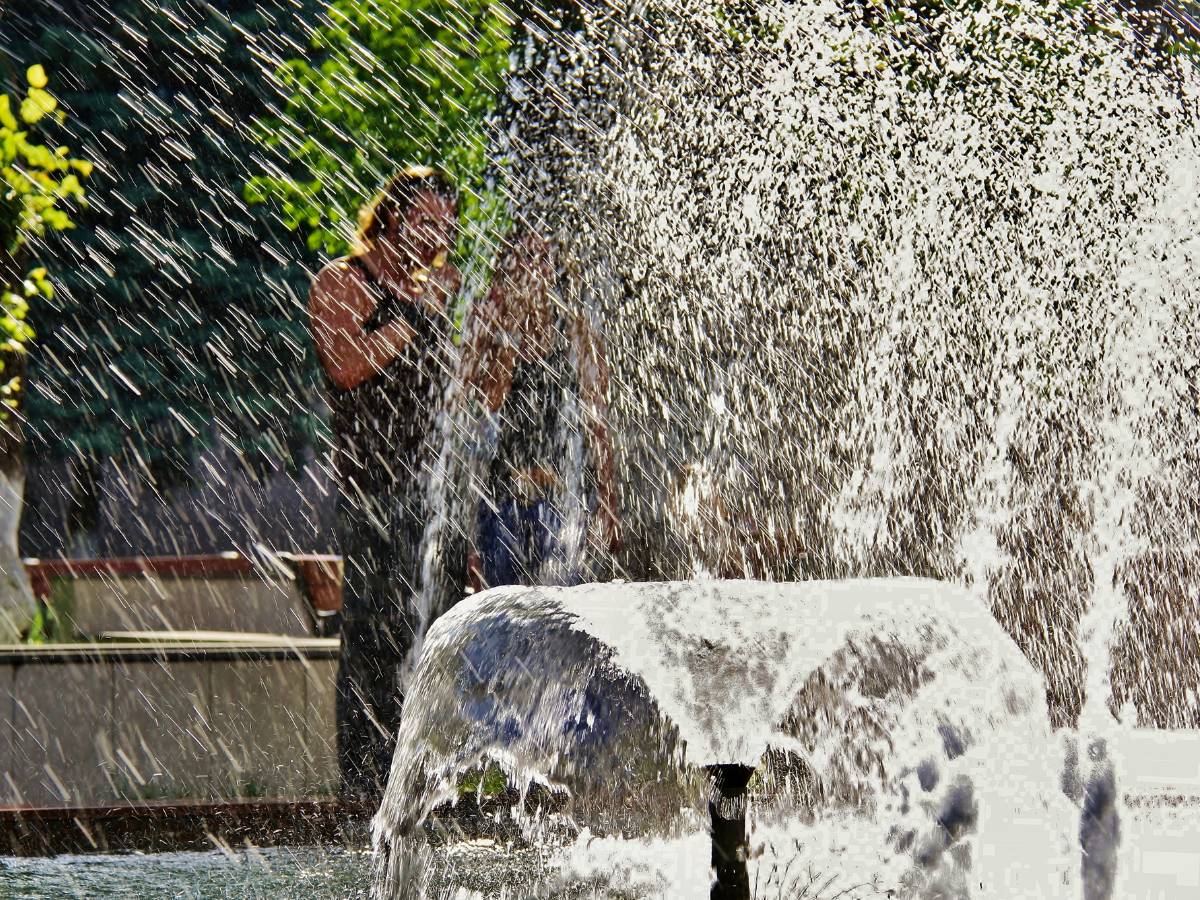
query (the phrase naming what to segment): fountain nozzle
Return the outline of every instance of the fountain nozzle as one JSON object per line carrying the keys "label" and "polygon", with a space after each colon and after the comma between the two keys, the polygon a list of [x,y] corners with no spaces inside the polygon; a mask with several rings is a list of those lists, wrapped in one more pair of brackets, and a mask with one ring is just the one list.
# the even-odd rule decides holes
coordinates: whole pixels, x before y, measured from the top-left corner
{"label": "fountain nozzle", "polygon": [[747,845],[746,834],[746,788],[755,771],[755,767],[738,764],[722,764],[704,767],[712,782],[709,806],[711,822],[712,847],[711,866],[715,875],[710,894],[710,900],[750,900],[749,881],[746,864]]}

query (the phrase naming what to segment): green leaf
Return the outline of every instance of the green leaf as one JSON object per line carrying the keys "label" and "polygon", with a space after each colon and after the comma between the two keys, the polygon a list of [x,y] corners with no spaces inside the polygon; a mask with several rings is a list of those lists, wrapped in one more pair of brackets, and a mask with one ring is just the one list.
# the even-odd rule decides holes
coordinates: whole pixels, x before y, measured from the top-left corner
{"label": "green leaf", "polygon": [[[483,0],[469,0],[464,4],[441,0],[332,0],[326,23],[312,35],[313,57],[284,62],[275,72],[275,84],[290,97],[279,116],[260,119],[252,126],[256,140],[265,148],[284,151],[291,165],[284,175],[259,176],[247,197],[279,203],[285,227],[308,233],[308,246],[337,254],[346,250],[346,237],[329,225],[356,220],[356,212],[378,185],[379,173],[395,169],[398,160],[435,161],[468,195],[483,189],[484,121],[494,107],[508,58],[513,20],[502,6]],[[464,224],[476,207],[463,203]],[[477,233],[479,229],[464,228],[463,233]]]}
{"label": "green leaf", "polygon": [[7,130],[14,131],[18,128],[18,124],[11,111],[11,102],[8,94],[0,94],[0,126]]}
{"label": "green leaf", "polygon": [[19,110],[20,117],[25,124],[33,125],[38,123],[45,116],[45,111],[35,102],[31,98],[26,98],[21,103]]}

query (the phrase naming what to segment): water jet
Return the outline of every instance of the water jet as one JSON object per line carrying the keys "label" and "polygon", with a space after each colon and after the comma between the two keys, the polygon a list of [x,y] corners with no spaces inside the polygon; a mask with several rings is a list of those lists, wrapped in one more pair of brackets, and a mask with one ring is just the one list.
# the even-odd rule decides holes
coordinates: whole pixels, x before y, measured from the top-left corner
{"label": "water jet", "polygon": [[[559,819],[524,823],[532,845],[553,846],[567,875],[606,878],[601,852],[632,860],[619,877],[649,884],[662,873],[635,851],[649,839],[729,866],[728,882],[766,871],[788,841],[819,845],[834,869],[866,872],[901,895],[1052,895],[1064,882],[1108,882],[1106,863],[1081,868],[1077,844],[1108,833],[1113,789],[1100,772],[1074,805],[1054,785],[1064,764],[1051,727],[1089,744],[1114,732],[1122,704],[1144,724],[1200,724],[1189,641],[1160,622],[1196,621],[1192,540],[1198,503],[1192,387],[1198,319],[1197,80],[1192,70],[1152,65],[1117,32],[1093,28],[1108,7],[982,2],[879,18],[857,3],[741,5],[733,16],[703,0],[576,5],[568,28],[530,33],[497,146],[514,215],[557,247],[557,301],[590,317],[606,341],[629,549],[614,556],[579,541],[579,569],[598,582],[618,573],[646,583],[561,594],[537,589],[480,596],[433,628],[416,677],[424,703],[405,724],[378,830],[386,868],[405,857],[416,825],[454,795],[455,772],[493,758],[518,788],[550,782],[571,798]],[[753,797],[756,833],[784,835],[774,849],[746,854],[736,818],[713,820],[713,766],[760,767],[764,756],[787,759],[767,803]],[[816,617],[812,604],[867,575],[896,602],[858,619],[841,609]],[[586,511],[580,463],[562,488],[564,506]],[[999,845],[1040,857],[1000,860]],[[404,890],[385,876],[381,895]]]}

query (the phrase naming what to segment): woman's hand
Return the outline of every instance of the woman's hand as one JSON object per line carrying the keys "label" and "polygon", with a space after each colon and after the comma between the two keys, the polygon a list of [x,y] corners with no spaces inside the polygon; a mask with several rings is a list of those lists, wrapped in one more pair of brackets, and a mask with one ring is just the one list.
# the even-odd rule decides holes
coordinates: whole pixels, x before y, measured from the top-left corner
{"label": "woman's hand", "polygon": [[446,263],[429,270],[425,280],[421,300],[430,312],[440,313],[444,311],[452,298],[457,295],[461,288],[462,278],[460,271],[451,264]]}
{"label": "woman's hand", "polygon": [[470,595],[484,590],[484,580],[482,572],[482,560],[480,555],[477,550],[473,549],[468,553],[466,593]]}

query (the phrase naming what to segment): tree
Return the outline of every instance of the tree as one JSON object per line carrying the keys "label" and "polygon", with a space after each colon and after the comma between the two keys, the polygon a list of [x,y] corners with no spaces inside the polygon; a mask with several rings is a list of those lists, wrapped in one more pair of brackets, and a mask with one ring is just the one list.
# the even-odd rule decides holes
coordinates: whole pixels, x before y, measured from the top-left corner
{"label": "tree", "polygon": [[29,442],[44,457],[70,460],[83,494],[106,459],[124,460],[152,490],[165,491],[191,477],[193,459],[203,447],[220,444],[252,474],[299,462],[321,429],[315,370],[302,310],[313,257],[264,210],[251,210],[241,197],[241,187],[266,154],[249,139],[249,124],[267,111],[274,96],[260,62],[304,34],[318,1],[229,0],[219,3],[119,0],[97,5],[83,0],[55,0],[8,11],[2,44],[12,58],[57,58],[62,76],[61,102],[71,115],[59,132],[104,164],[98,166],[90,190],[92,209],[80,218],[75,240],[49,247],[61,289],[34,317],[42,339],[30,357]]}
{"label": "tree", "polygon": [[50,147],[36,141],[35,131],[42,122],[63,118],[56,99],[47,89],[48,78],[41,64],[33,64],[26,71],[27,90],[14,111],[11,95],[0,92],[0,174],[3,180],[0,198],[0,428],[0,640],[15,641],[29,622],[34,606],[31,588],[18,551],[17,537],[24,492],[23,437],[26,414],[22,384],[28,345],[34,334],[27,321],[31,302],[53,300],[54,290],[45,267],[27,268],[27,258],[33,243],[49,234],[73,228],[71,214],[84,203],[83,179],[92,172],[92,163],[71,157],[67,146]]}
{"label": "tree", "polygon": [[[462,188],[464,219],[469,224],[478,222],[487,204],[481,193],[487,160],[486,119],[493,109],[507,64],[513,20],[507,6],[493,0],[333,0],[326,9],[324,24],[312,33],[310,58],[281,61],[274,76],[288,99],[276,113],[259,121],[257,136],[264,146],[281,153],[287,161],[249,180],[245,196],[253,203],[277,203],[286,227],[306,232],[309,247],[335,256],[346,251],[360,205],[405,163],[433,163],[444,169]],[[468,241],[478,232],[467,228]]]}

